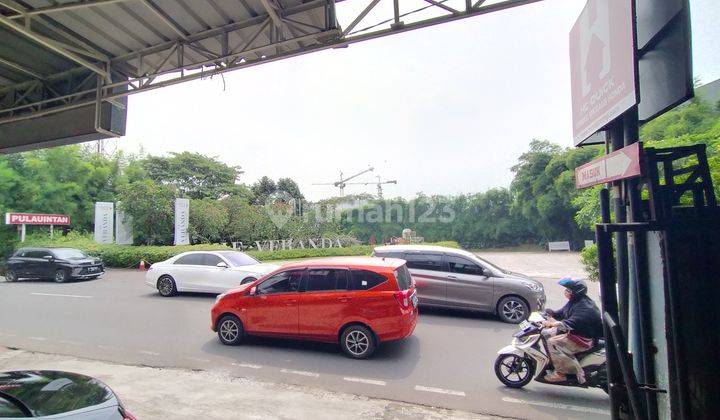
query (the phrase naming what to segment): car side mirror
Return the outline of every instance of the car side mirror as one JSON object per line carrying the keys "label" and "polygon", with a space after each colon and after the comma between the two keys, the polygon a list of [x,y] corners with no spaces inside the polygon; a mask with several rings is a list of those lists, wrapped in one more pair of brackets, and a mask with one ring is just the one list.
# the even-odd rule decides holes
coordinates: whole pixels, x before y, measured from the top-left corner
{"label": "car side mirror", "polygon": [[228,268],[228,265],[224,262],[220,262],[216,264],[217,267],[222,268]]}
{"label": "car side mirror", "polygon": [[258,287],[255,286],[251,287],[249,291],[249,295],[252,296],[257,294],[257,288]]}

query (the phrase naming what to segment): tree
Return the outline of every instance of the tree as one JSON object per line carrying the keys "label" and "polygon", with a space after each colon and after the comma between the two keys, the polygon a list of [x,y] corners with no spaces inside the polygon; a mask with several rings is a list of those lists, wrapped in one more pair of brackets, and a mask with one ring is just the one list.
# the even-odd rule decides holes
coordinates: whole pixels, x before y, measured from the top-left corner
{"label": "tree", "polygon": [[254,199],[253,203],[261,205],[266,203],[268,197],[277,191],[277,186],[273,180],[266,176],[264,176],[257,181],[251,186],[251,190],[254,195]]}
{"label": "tree", "polygon": [[284,191],[296,200],[300,200],[305,199],[303,195],[300,191],[298,184],[290,178],[280,178],[277,183],[276,188],[279,191]]}
{"label": "tree", "polygon": [[228,222],[228,212],[225,206],[219,201],[207,198],[200,200],[190,200],[190,207],[189,234],[193,243],[213,243],[222,242],[224,230]]}
{"label": "tree", "polygon": [[148,177],[157,183],[172,185],[177,188],[181,196],[193,199],[213,198],[217,199],[234,191],[236,181],[242,172],[238,166],[230,166],[223,163],[214,158],[191,152],[183,152],[181,153],[171,153],[171,157],[162,157],[150,156],[143,161],[143,167]]}
{"label": "tree", "polygon": [[173,186],[158,184],[148,179],[127,184],[122,187],[118,195],[121,209],[132,217],[134,235],[137,242],[149,245],[169,245],[173,243],[174,225],[174,200],[176,196],[176,192]]}

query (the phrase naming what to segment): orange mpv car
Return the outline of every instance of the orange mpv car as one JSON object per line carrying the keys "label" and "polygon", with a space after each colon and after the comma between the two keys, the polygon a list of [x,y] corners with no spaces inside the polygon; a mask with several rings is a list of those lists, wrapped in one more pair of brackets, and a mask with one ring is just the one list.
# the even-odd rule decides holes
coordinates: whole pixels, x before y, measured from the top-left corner
{"label": "orange mpv car", "polygon": [[218,296],[211,313],[211,329],[216,331],[221,342],[227,345],[238,345],[245,335],[275,336],[338,343],[348,357],[360,359],[370,357],[379,343],[406,338],[413,333],[418,316],[415,286],[403,259],[359,257],[343,257],[289,263],[256,281]]}

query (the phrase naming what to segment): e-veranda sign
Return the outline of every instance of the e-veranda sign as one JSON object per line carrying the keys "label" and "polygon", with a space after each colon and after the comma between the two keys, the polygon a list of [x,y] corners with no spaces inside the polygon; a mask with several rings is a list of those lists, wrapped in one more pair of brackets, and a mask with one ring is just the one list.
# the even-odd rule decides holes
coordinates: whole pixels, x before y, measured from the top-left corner
{"label": "e-veranda sign", "polygon": [[342,243],[339,238],[334,239],[328,238],[306,239],[294,239],[289,239],[270,240],[260,241],[255,241],[256,246],[259,251],[268,251],[284,249],[326,248],[339,247],[337,248],[343,247]]}

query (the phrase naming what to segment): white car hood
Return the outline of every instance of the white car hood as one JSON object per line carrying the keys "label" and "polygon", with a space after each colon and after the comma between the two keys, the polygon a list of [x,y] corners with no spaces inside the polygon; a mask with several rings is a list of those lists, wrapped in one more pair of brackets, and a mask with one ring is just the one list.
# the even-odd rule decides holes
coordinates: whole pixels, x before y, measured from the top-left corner
{"label": "white car hood", "polygon": [[266,274],[275,270],[281,265],[260,263],[260,264],[249,265],[237,267],[233,267],[232,270],[236,271],[249,272],[262,275]]}

